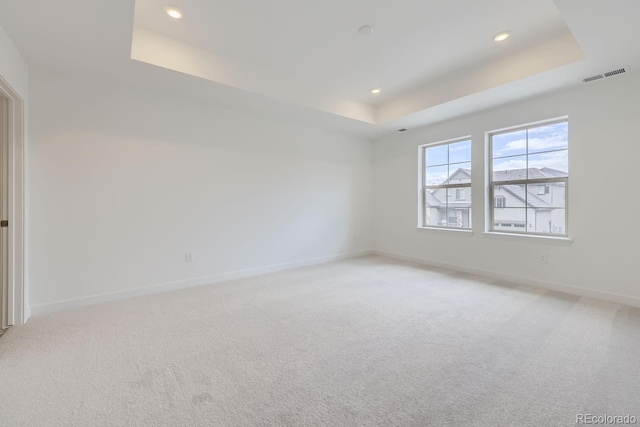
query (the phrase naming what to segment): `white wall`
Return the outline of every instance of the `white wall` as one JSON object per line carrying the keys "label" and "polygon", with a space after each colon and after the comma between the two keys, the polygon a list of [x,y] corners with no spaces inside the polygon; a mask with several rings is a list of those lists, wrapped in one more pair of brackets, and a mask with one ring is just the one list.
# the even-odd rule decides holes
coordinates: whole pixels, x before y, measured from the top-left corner
{"label": "white wall", "polygon": [[[640,281],[637,269],[640,252],[640,188],[636,178],[640,159],[640,137],[638,131],[640,112],[640,73],[634,73],[552,94],[388,137],[374,143],[374,213],[375,247],[381,251],[459,268],[582,294],[640,305]],[[574,241],[570,244],[555,244],[541,239],[484,235],[485,217],[484,205],[485,175],[483,160],[486,131],[548,119],[569,115],[570,151],[569,232]],[[418,145],[457,137],[473,135],[473,172],[474,234],[417,229]],[[540,254],[548,254],[549,263],[545,265],[538,262]]]}
{"label": "white wall", "polygon": [[[31,302],[39,312],[75,305],[64,301],[80,299],[79,304],[106,299],[93,297],[114,292],[129,295],[133,289],[169,283],[190,285],[234,276],[233,271],[260,272],[275,266],[372,249],[535,284],[640,305],[640,283],[632,267],[637,259],[640,229],[635,218],[640,209],[635,176],[640,150],[635,124],[640,112],[640,74],[626,75],[403,133],[375,142],[374,147],[366,140],[213,108],[121,86],[37,72],[31,76],[31,227],[30,248]],[[484,131],[567,115],[570,123],[570,244],[557,244],[538,239],[489,236],[483,233]],[[417,229],[417,145],[470,134],[474,141],[474,235]],[[195,262],[184,263],[184,251],[194,251]],[[548,265],[537,263],[540,254],[549,254]],[[623,203],[613,210],[609,202]]]}
{"label": "white wall", "polygon": [[[72,306],[76,303],[53,303],[167,283],[192,284],[216,280],[216,275],[351,253],[371,249],[370,226],[372,163],[371,141],[209,107],[116,85],[49,74],[31,74],[31,228],[30,247],[31,301],[34,313]],[[194,263],[184,263],[185,251],[194,251]]]}
{"label": "white wall", "polygon": [[26,101],[28,98],[28,83],[29,71],[27,65],[11,39],[0,25],[0,76],[7,81],[12,88]]}
{"label": "white wall", "polygon": [[[24,126],[23,131],[22,146],[18,145],[14,146],[11,159],[13,163],[11,184],[14,190],[13,199],[10,204],[12,224],[10,222],[10,243],[13,247],[10,261],[13,265],[13,279],[15,283],[23,282],[23,292],[24,304],[22,305],[20,299],[14,294],[14,315],[13,324],[20,324],[31,316],[30,307],[28,303],[29,299],[28,256],[24,255],[28,253],[28,242],[23,241],[28,238],[28,200],[25,200],[25,195],[28,190],[28,177],[26,176],[28,168],[28,160],[27,156],[29,136],[28,126],[29,120],[29,70],[27,64],[13,42],[1,25],[0,27],[0,76],[23,101],[22,119]],[[20,266],[24,261],[24,269]],[[21,233],[25,238],[20,238]]]}

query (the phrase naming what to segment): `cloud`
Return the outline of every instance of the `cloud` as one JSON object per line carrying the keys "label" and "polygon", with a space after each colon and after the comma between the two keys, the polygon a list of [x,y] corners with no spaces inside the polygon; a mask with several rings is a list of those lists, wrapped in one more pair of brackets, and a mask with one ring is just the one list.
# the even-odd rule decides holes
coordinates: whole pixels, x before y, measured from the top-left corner
{"label": "cloud", "polygon": [[449,148],[450,151],[457,151],[466,150],[470,151],[470,143],[466,143],[466,144],[455,145],[451,145]]}
{"label": "cloud", "polygon": [[520,169],[524,169],[527,167],[526,160],[522,159],[507,159],[507,160],[496,162],[494,165],[494,171],[511,170]]}
{"label": "cloud", "polygon": [[524,150],[526,147],[526,139],[519,139],[509,142],[503,149],[506,151],[515,151]]}
{"label": "cloud", "polygon": [[[536,128],[529,131],[528,148],[529,152],[535,152],[565,149],[568,147],[568,143],[566,123],[560,123],[560,124]],[[519,138],[512,141],[505,142],[497,141],[494,144],[494,157],[498,157],[507,156],[515,154],[524,154],[527,146],[527,138]],[[510,134],[502,135],[500,139],[508,139]],[[518,131],[517,134],[522,134],[522,131]],[[516,136],[515,133],[510,136]]]}
{"label": "cloud", "polygon": [[562,149],[567,148],[568,145],[566,135],[554,135],[553,137],[537,138],[533,138],[529,139],[529,152],[536,151],[545,151],[557,149]]}
{"label": "cloud", "polygon": [[566,149],[562,151],[557,151],[533,155],[529,155],[529,168],[541,168],[545,167],[559,170],[564,171],[568,171],[568,153]]}
{"label": "cloud", "polygon": [[429,173],[431,174],[427,174],[427,185],[439,185],[446,181],[448,177],[446,173]]}

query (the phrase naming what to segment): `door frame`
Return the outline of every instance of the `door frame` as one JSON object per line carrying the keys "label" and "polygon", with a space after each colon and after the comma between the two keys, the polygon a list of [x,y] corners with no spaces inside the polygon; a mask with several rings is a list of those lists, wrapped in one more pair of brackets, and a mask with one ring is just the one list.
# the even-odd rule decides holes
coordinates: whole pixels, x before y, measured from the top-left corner
{"label": "door frame", "polygon": [[6,144],[7,152],[8,177],[6,190],[8,206],[8,217],[0,219],[9,221],[9,226],[3,229],[2,233],[8,233],[7,246],[7,266],[6,277],[8,285],[8,293],[7,314],[9,326],[23,325],[29,317],[29,310],[26,304],[26,249],[26,212],[25,205],[26,201],[25,192],[25,133],[26,129],[25,122],[24,101],[14,89],[0,75],[0,97],[6,99],[6,115],[7,129],[0,136],[0,143]]}

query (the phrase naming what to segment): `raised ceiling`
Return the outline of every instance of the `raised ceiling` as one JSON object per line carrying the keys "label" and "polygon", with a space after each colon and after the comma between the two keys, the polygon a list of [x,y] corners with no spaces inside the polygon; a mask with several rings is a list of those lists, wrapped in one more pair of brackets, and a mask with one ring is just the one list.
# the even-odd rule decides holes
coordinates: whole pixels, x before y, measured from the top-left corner
{"label": "raised ceiling", "polygon": [[[284,0],[261,2],[245,0],[74,0],[13,2],[0,0],[0,21],[33,68],[46,68],[74,74],[96,74],[218,105],[244,109],[367,136],[375,136],[395,128],[421,125],[544,92],[578,84],[581,77],[613,67],[640,65],[640,48],[630,42],[640,35],[632,17],[640,15],[640,6],[636,0],[612,0],[604,5],[593,0],[506,0],[468,1],[366,0],[307,2]],[[186,15],[179,21],[168,18],[162,8],[168,3],[182,8]],[[513,36],[504,43],[494,43],[494,34],[509,29]],[[366,23],[375,27],[372,35],[359,36],[357,29]],[[382,93],[374,96],[370,92],[373,87],[382,87]]]}
{"label": "raised ceiling", "polygon": [[[183,20],[173,20],[164,13],[165,0],[136,0],[132,58],[221,83],[366,122],[381,123],[432,106],[434,102],[445,102],[524,77],[584,59],[582,52],[552,0],[511,0],[427,2],[423,0],[372,1],[368,0],[307,2],[280,0],[276,2],[188,0],[175,0],[174,4],[186,12]],[[422,89],[431,82],[465,70],[473,71],[462,76],[465,83],[446,81],[447,89],[438,91],[436,101],[431,91]],[[520,52],[528,53],[498,72],[476,79],[487,64],[507,59]],[[496,43],[492,38],[498,31],[512,29],[514,35],[506,42]],[[418,90],[427,93],[430,98],[424,102],[402,101]],[[359,35],[357,29],[364,24],[374,25],[374,32],[367,36]],[[383,88],[382,93],[373,97],[371,88]],[[520,66],[523,60],[536,63],[535,67]],[[402,104],[390,113],[387,105]],[[544,49],[534,49],[542,44]]]}

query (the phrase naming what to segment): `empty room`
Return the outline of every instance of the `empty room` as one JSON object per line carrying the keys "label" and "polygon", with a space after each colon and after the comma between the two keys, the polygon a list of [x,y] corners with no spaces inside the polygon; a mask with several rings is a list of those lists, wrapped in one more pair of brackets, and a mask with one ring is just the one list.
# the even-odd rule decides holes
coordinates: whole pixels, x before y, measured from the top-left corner
{"label": "empty room", "polygon": [[0,426],[408,426],[447,427],[636,425],[640,414],[640,275],[634,266],[640,259],[638,167],[640,106],[640,3],[636,0],[451,0],[325,0],[0,0]]}

